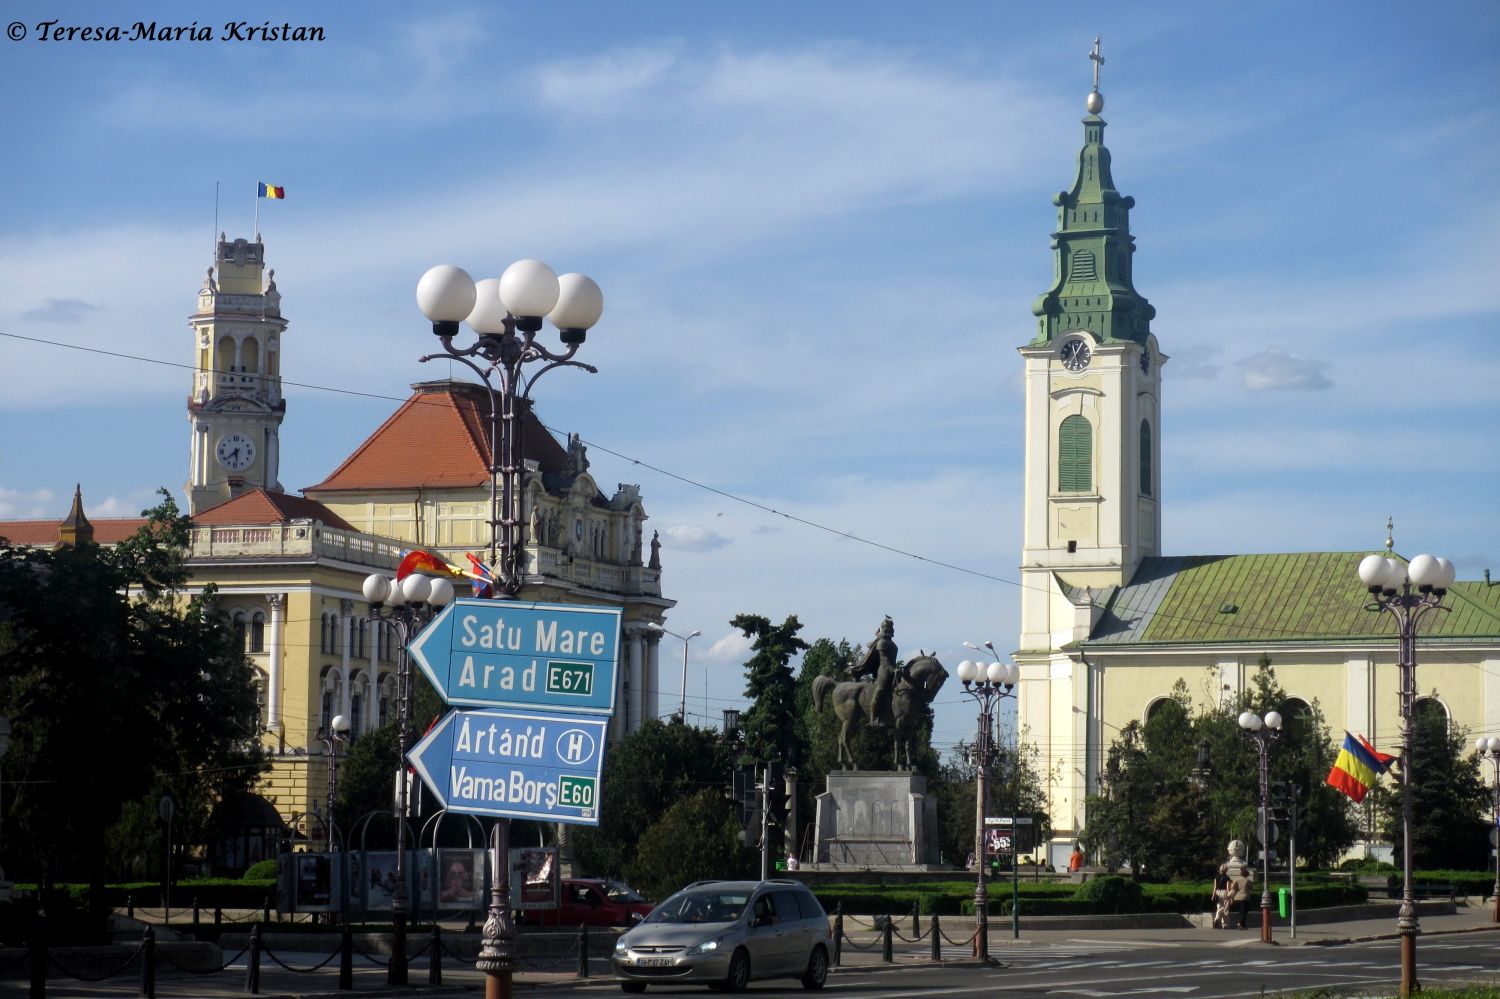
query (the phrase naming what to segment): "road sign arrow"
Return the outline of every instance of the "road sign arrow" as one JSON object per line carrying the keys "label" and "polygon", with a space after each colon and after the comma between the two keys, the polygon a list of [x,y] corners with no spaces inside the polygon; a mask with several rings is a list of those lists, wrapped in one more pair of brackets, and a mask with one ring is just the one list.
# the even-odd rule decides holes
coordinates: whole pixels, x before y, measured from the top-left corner
{"label": "road sign arrow", "polygon": [[602,765],[608,719],[533,711],[452,710],[410,751],[410,762],[421,778],[448,809],[455,812],[598,825]]}
{"label": "road sign arrow", "polygon": [[413,660],[450,705],[559,709],[580,713],[612,715],[618,665],[621,611],[615,607],[530,603],[517,601],[462,599],[445,606],[408,646]]}

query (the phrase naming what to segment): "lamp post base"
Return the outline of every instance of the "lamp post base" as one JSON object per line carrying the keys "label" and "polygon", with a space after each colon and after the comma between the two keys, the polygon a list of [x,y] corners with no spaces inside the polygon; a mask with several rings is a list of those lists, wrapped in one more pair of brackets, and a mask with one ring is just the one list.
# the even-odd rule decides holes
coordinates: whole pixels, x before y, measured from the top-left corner
{"label": "lamp post base", "polygon": [[1416,969],[1416,935],[1415,931],[1409,933],[1403,930],[1401,938],[1401,979],[1399,995],[1402,999],[1408,999],[1414,993],[1420,991],[1420,986],[1417,980]]}
{"label": "lamp post base", "polygon": [[1261,940],[1264,944],[1273,942],[1271,908],[1268,901],[1262,903],[1261,911],[1262,911]]}

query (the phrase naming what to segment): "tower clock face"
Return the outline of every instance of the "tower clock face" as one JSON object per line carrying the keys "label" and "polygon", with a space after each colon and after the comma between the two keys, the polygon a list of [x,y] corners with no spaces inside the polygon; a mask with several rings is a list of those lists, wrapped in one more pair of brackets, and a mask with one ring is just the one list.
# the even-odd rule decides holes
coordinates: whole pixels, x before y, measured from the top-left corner
{"label": "tower clock face", "polygon": [[250,438],[238,433],[224,436],[218,442],[216,448],[216,457],[220,464],[230,471],[242,471],[250,467],[255,457],[255,447]]}
{"label": "tower clock face", "polygon": [[1081,371],[1087,367],[1091,359],[1091,349],[1086,341],[1080,338],[1073,338],[1064,343],[1060,352],[1060,358],[1064,367],[1071,371]]}

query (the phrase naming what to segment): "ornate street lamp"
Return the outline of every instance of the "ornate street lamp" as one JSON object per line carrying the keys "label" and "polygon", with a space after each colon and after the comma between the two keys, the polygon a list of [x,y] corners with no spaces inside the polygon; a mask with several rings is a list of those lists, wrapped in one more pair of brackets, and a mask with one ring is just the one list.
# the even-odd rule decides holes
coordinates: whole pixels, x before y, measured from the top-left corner
{"label": "ornate street lamp", "polygon": [[1496,870],[1496,882],[1493,890],[1494,898],[1494,908],[1493,921],[1500,924],[1500,737],[1478,737],[1475,743],[1476,750],[1480,757],[1489,760],[1494,766],[1493,808],[1494,826],[1490,832],[1495,841],[1497,859]]}
{"label": "ornate street lamp", "polygon": [[[553,368],[571,365],[597,374],[595,367],[572,359],[603,312],[603,296],[596,282],[581,274],[556,275],[548,265],[536,260],[520,260],[506,269],[500,278],[474,282],[467,272],[451,264],[430,268],[417,283],[416,299],[443,349],[419,360],[447,359],[463,364],[476,374],[489,392],[490,563],[496,576],[494,596],[513,599],[522,587],[526,568],[520,541],[523,467],[519,423],[521,405],[528,405],[535,380]],[[494,878],[477,969],[486,974],[486,999],[511,999],[516,930],[511,915],[509,873],[509,818],[495,821],[492,845]],[[545,317],[558,329],[562,350],[555,353],[537,340]],[[474,344],[460,348],[452,342],[464,320],[476,335]],[[523,369],[533,362],[541,366],[527,377]]]}
{"label": "ornate street lamp", "polygon": [[1241,713],[1238,719],[1239,724],[1255,742],[1259,761],[1259,787],[1260,791],[1259,838],[1262,856],[1262,891],[1261,904],[1262,914],[1261,941],[1267,943],[1272,942],[1271,923],[1271,898],[1269,885],[1270,821],[1270,765],[1270,744],[1281,735],[1282,717],[1277,711],[1268,711],[1264,718],[1248,710]]}
{"label": "ornate street lamp", "polygon": [[[997,658],[988,664],[964,660],[958,664],[957,673],[966,694],[978,703],[980,710],[975,754],[976,766],[976,799],[975,852],[977,873],[975,895],[976,930],[975,954],[982,961],[988,961],[987,888],[985,877],[985,819],[987,808],[987,771],[993,755],[992,732],[993,710],[1000,699],[1014,696],[1013,689],[1020,676],[1019,667],[1000,660],[991,643],[986,641],[984,648]],[[1013,893],[1012,916],[1014,936],[1019,937],[1018,913],[1015,902],[1018,891],[1016,861],[1018,840],[1014,805],[1012,811],[1011,844]],[[966,646],[977,650],[979,647],[966,642]]]}
{"label": "ornate street lamp", "polygon": [[391,897],[393,920],[393,947],[388,969],[388,984],[405,985],[408,980],[406,926],[410,903],[405,874],[406,847],[405,838],[408,808],[407,793],[407,740],[411,699],[411,674],[407,646],[436,610],[452,602],[454,593],[451,581],[412,573],[398,583],[379,574],[372,574],[365,579],[362,590],[372,617],[395,627],[399,638],[396,675],[398,770],[396,788],[396,855],[395,882]]}
{"label": "ornate street lamp", "polygon": [[327,764],[327,834],[330,853],[337,851],[335,836],[334,811],[338,766],[338,747],[346,741],[351,727],[349,719],[343,715],[337,715],[332,718],[328,727],[319,729],[315,737],[323,742]]}
{"label": "ornate street lamp", "polygon": [[701,635],[700,631],[695,629],[685,636],[672,631],[655,622],[650,622],[646,627],[650,630],[669,635],[683,641],[682,681],[680,709],[677,718],[680,723],[685,723],[686,718],[685,711],[686,694],[688,674],[688,644],[692,639]]}
{"label": "ornate street lamp", "polygon": [[1359,564],[1358,575],[1372,597],[1365,609],[1389,613],[1397,624],[1400,683],[1402,818],[1403,842],[1403,891],[1397,925],[1401,940],[1401,982],[1399,995],[1404,999],[1420,989],[1416,977],[1416,937],[1420,932],[1413,892],[1412,831],[1413,817],[1412,745],[1415,701],[1417,696],[1415,648],[1419,622],[1431,611],[1444,608],[1440,603],[1456,577],[1452,562],[1423,553],[1407,564],[1375,554],[1365,557]]}

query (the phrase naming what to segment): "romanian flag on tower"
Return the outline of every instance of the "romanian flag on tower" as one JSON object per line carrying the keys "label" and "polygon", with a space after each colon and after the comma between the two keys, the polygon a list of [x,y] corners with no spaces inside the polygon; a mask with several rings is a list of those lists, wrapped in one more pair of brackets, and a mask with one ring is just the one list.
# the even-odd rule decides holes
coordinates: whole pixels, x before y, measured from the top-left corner
{"label": "romanian flag on tower", "polygon": [[284,186],[270,185],[260,181],[258,191],[258,197],[272,199],[285,199],[286,195]]}
{"label": "romanian flag on tower", "polygon": [[1378,751],[1362,736],[1355,737],[1346,731],[1343,746],[1326,780],[1327,784],[1339,790],[1356,803],[1360,803],[1375,783],[1379,776],[1388,770],[1395,757]]}

